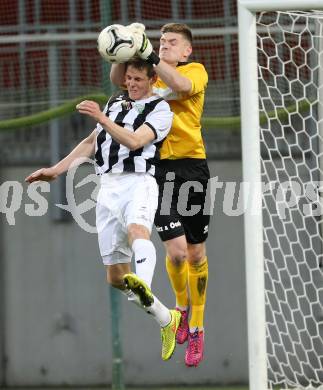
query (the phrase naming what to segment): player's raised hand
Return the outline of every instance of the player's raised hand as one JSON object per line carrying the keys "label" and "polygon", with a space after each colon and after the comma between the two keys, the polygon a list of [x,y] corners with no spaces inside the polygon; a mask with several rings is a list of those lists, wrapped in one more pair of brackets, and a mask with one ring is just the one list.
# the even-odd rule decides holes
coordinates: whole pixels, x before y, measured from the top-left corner
{"label": "player's raised hand", "polygon": [[128,30],[130,35],[134,38],[135,42],[135,47],[136,45],[137,50],[141,47],[143,38],[143,35],[145,35],[145,28],[144,24],[140,23],[133,23],[131,24],[126,26],[127,30]]}
{"label": "player's raised hand", "polygon": [[148,61],[156,65],[158,64],[160,60],[157,54],[154,52],[153,47],[145,32],[145,26],[140,23],[133,23],[129,25],[128,24],[127,29],[131,32],[135,42],[136,48],[137,49],[136,54],[143,59]]}
{"label": "player's raised hand", "polygon": [[54,180],[58,176],[54,169],[52,168],[42,168],[34,172],[25,178],[25,181],[29,183],[31,183],[37,181],[46,181],[48,182]]}

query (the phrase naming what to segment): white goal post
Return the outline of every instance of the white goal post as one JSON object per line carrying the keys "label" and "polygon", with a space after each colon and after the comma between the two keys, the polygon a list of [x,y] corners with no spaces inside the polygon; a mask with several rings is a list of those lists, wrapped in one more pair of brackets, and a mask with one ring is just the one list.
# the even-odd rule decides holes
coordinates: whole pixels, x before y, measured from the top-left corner
{"label": "white goal post", "polygon": [[[245,192],[244,196],[245,224],[245,240],[248,328],[249,376],[249,390],[263,390],[276,388],[309,389],[323,389],[323,355],[322,340],[323,322],[322,317],[317,318],[316,311],[322,307],[323,295],[323,284],[318,288],[317,277],[322,284],[322,257],[315,247],[317,242],[322,250],[322,212],[320,218],[312,219],[309,227],[303,214],[280,224],[277,216],[270,215],[270,208],[279,207],[279,198],[273,206],[267,206],[263,193],[271,178],[286,174],[286,181],[300,179],[302,169],[306,168],[309,177],[313,180],[313,172],[318,173],[318,180],[322,182],[322,111],[321,107],[323,84],[323,14],[318,11],[320,43],[312,35],[311,42],[321,48],[315,47],[310,54],[305,50],[305,66],[292,64],[298,49],[284,44],[275,46],[275,33],[287,36],[287,32],[270,30],[280,28],[279,22],[260,25],[260,29],[268,33],[269,45],[265,48],[266,42],[259,32],[258,14],[277,12],[297,14],[290,19],[295,32],[299,29],[299,42],[302,38],[302,25],[298,26],[298,17],[310,10],[323,10],[323,0],[238,0],[241,114],[243,169],[243,181],[250,184],[252,196]],[[277,286],[281,282],[280,290],[282,295],[290,293],[299,307],[299,313],[292,308],[289,313],[292,318],[291,324],[283,325],[285,331],[268,326],[268,316],[273,314],[270,300],[272,295],[266,288],[265,274],[268,279],[268,267],[274,267],[277,275],[277,280],[269,275],[268,284]],[[301,284],[306,290],[312,282],[311,294],[316,298],[307,305],[312,318],[302,318],[303,295],[299,301],[297,294],[292,292]],[[278,308],[274,313],[280,320],[284,318],[284,311],[288,303],[288,298],[274,302]],[[316,81],[310,85],[302,82],[302,68],[316,76]],[[289,291],[285,284],[285,276],[290,270],[290,261],[296,258],[292,266],[296,273],[287,282],[293,285]],[[302,270],[306,261],[310,262],[309,255],[316,256],[317,268]],[[313,153],[313,159],[318,166],[307,167],[307,153],[312,152],[317,146],[317,154]],[[289,61],[284,62],[279,56],[279,50],[290,49]],[[286,70],[295,65],[295,80],[283,74]],[[268,80],[261,80],[265,96],[261,96],[259,84],[263,74],[268,75]],[[286,262],[281,269],[275,263],[274,253],[279,254],[279,261]],[[272,172],[279,163],[283,168],[269,175],[265,168],[269,165]],[[303,328],[292,327],[293,320],[306,323]],[[308,117],[302,114],[296,118],[304,104],[309,113]],[[301,272],[309,272],[309,282],[301,280]],[[316,101],[306,94],[312,93],[315,86],[317,87]],[[301,139],[308,143],[306,150],[296,143]],[[308,346],[301,346],[306,333],[314,338],[308,337]],[[259,53],[263,50],[262,60],[267,64],[259,67]],[[293,193],[293,189],[288,187],[289,195],[300,199],[301,195]],[[302,244],[303,235],[308,236],[309,248]],[[285,138],[286,134],[296,139],[295,143],[289,143]],[[277,235],[275,230],[279,223],[284,234]],[[264,219],[270,220],[271,225],[267,230],[264,226]],[[299,256],[305,258],[305,263],[298,262],[297,255],[303,250]],[[278,61],[280,68],[279,72],[271,69]],[[282,353],[284,361],[279,361],[274,355]],[[316,233],[310,236],[307,230],[314,228]],[[306,327],[312,324],[314,331],[307,332]],[[304,361],[297,361],[300,353],[305,356]],[[301,340],[295,347],[293,337]],[[317,62],[317,66],[308,65],[312,60]],[[296,171],[295,177],[291,173],[291,165]],[[299,124],[311,130],[298,129]],[[284,134],[275,139],[275,132]],[[290,237],[295,233],[295,239],[291,244]],[[279,242],[277,247],[269,245],[273,242]],[[311,11],[310,17],[315,19],[315,12]],[[274,255],[268,260],[266,252]],[[295,336],[288,337],[295,328]],[[269,79],[274,81],[270,85],[266,85]],[[315,124],[311,116],[317,115]],[[272,145],[265,144],[269,138]],[[296,222],[297,227],[294,233],[293,226]],[[299,89],[305,91],[303,95],[299,93]],[[271,55],[267,55],[266,50],[271,51]],[[298,278],[297,285],[292,284]],[[292,129],[295,122],[297,129]],[[262,126],[262,118],[266,124]],[[314,139],[318,145],[314,147]],[[283,148],[287,154],[281,153]],[[272,341],[276,337],[279,342]],[[288,203],[284,197],[283,202]],[[279,248],[280,243],[284,249]],[[268,180],[265,184],[264,177]]]}

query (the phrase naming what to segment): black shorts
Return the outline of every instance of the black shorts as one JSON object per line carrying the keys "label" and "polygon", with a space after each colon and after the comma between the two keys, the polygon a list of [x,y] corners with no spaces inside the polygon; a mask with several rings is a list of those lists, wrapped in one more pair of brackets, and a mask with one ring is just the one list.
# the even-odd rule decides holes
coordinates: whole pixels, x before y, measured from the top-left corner
{"label": "black shorts", "polygon": [[156,169],[156,178],[159,188],[159,193],[158,206],[155,218],[155,225],[158,233],[162,241],[166,241],[180,236],[185,234],[187,242],[193,244],[201,243],[205,241],[208,235],[208,229],[210,217],[209,213],[203,213],[206,198],[208,182],[210,175],[206,159],[189,159],[171,160],[161,160]]}

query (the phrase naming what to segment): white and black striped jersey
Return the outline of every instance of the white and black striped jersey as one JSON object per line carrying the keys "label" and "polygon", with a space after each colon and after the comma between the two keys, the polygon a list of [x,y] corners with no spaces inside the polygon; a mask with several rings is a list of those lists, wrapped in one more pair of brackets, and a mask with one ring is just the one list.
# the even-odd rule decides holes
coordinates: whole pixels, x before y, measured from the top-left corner
{"label": "white and black striped jersey", "polygon": [[154,176],[155,168],[154,162],[159,159],[159,149],[162,142],[170,130],[173,117],[169,104],[163,99],[158,96],[154,95],[148,98],[134,101],[129,98],[126,91],[111,97],[104,110],[105,114],[114,122],[132,132],[136,131],[142,124],[146,124],[151,128],[155,135],[154,141],[134,151],[115,141],[98,122],[96,129],[97,135],[95,157],[97,174],[101,174],[109,172],[115,173],[128,172],[148,172]]}

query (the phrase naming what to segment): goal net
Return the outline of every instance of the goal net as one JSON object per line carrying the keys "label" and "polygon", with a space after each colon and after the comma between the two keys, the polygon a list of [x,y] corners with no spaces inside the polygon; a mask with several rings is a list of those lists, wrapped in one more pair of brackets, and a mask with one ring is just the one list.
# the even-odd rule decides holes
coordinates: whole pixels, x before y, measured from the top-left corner
{"label": "goal net", "polygon": [[234,1],[223,1],[211,2],[207,0],[178,2],[180,1],[167,0],[162,7],[153,1],[99,0],[81,0],[13,1],[6,0],[0,2],[0,101],[0,120],[11,119],[39,112],[63,103],[70,99],[90,93],[102,92],[103,87],[108,81],[108,75],[102,66],[103,62],[96,48],[96,41],[99,31],[110,24],[118,23],[125,25],[135,22],[145,23],[148,36],[158,50],[161,25],[176,21],[187,23],[192,28],[194,39],[194,50],[192,59],[203,63],[209,74],[208,94],[205,109],[205,115],[227,117],[239,115],[239,85],[237,31],[236,21],[237,17],[236,5]]}
{"label": "goal net", "polygon": [[[177,21],[187,23],[192,30],[194,38],[192,60],[202,62],[206,68],[209,76],[203,116],[203,129],[208,130],[218,129],[216,144],[213,140],[213,132],[205,130],[206,144],[210,138],[212,145],[208,149],[208,155],[218,156],[225,155],[231,152],[240,155],[240,141],[238,136],[232,141],[227,139],[230,134],[226,128],[239,129],[239,82],[237,20],[236,0],[222,0],[214,2],[207,0],[180,1],[166,0],[162,7],[152,0],[48,0],[44,1],[28,0],[13,1],[9,0],[1,0],[0,5],[0,162],[13,164],[26,163],[40,164],[47,163],[46,158],[49,154],[49,133],[54,120],[60,120],[58,128],[64,128],[60,150],[65,154],[64,145],[74,144],[86,134],[92,123],[89,119],[73,113],[75,106],[75,98],[81,100],[89,95],[99,97],[101,105],[113,88],[109,82],[109,68],[99,55],[96,46],[96,40],[99,32],[108,25],[115,23],[126,25],[135,22],[144,23],[149,37],[155,49],[159,47],[160,28],[167,23]],[[1,144],[7,147],[1,150]],[[14,133],[6,130],[14,129]]]}
{"label": "goal net", "polygon": [[261,167],[265,284],[266,336],[268,388],[323,389],[323,384],[323,249],[323,181],[323,13],[318,11],[304,12],[262,12],[257,14],[258,88],[259,86]]}

